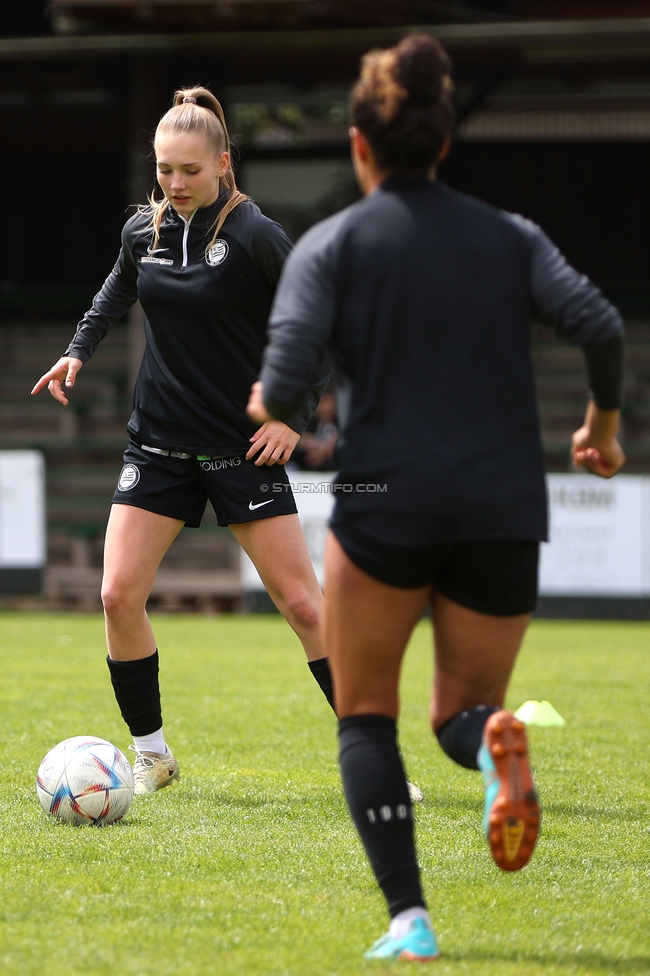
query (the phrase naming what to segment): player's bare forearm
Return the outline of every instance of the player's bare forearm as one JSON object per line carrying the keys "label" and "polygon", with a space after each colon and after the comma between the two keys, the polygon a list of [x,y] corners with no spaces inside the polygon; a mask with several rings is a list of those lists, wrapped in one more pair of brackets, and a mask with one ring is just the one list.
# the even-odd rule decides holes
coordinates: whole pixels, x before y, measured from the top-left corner
{"label": "player's bare forearm", "polygon": [[601,477],[610,478],[620,470],[625,461],[625,455],[617,439],[620,416],[620,410],[601,410],[592,400],[588,406],[583,426],[573,434],[571,450],[574,467],[581,467]]}
{"label": "player's bare forearm", "polygon": [[263,400],[263,389],[261,381],[257,381],[252,385],[247,408],[247,412],[251,419],[259,423],[263,424],[273,419],[266,409]]}

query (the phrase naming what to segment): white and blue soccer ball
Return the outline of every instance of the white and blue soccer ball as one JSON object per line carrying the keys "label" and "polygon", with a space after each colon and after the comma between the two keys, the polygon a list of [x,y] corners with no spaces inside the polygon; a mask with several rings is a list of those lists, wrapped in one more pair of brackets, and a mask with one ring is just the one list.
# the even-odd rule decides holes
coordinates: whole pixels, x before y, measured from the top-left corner
{"label": "white and blue soccer ball", "polygon": [[121,819],[127,812],[133,799],[134,783],[132,768],[126,756],[116,747],[105,739],[92,736],[74,736],[61,741],[46,754],[39,768],[36,783],[37,794],[45,812],[61,822],[77,825],[106,825]]}

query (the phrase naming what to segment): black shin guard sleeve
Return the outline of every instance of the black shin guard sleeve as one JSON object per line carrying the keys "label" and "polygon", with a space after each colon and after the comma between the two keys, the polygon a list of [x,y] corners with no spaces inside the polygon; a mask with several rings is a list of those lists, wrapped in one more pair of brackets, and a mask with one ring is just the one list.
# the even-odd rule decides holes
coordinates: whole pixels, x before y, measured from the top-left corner
{"label": "black shin guard sleeve", "polygon": [[308,662],[308,665],[314,677],[321,689],[332,709],[335,710],[333,685],[331,673],[329,666],[328,658],[325,657],[320,659]]}
{"label": "black shin guard sleeve", "polygon": [[154,654],[148,657],[131,661],[116,661],[107,656],[107,662],[116,699],[122,715],[132,735],[139,736],[151,734],[162,727],[162,716],[158,674],[159,667],[158,650]]}
{"label": "black shin guard sleeve", "polygon": [[439,743],[444,752],[454,761],[460,765],[470,769],[478,769],[477,755],[481,744],[484,727],[489,717],[498,710],[495,706],[479,705],[471,709],[458,713],[447,721],[437,730],[436,735]]}
{"label": "black shin guard sleeve", "polygon": [[378,882],[386,898],[391,918],[408,908],[417,906],[426,907],[422,893],[414,841],[413,814],[404,771],[397,743],[396,723],[392,719],[379,715],[361,715],[347,718],[339,722],[340,762],[345,795],[355,824]]}

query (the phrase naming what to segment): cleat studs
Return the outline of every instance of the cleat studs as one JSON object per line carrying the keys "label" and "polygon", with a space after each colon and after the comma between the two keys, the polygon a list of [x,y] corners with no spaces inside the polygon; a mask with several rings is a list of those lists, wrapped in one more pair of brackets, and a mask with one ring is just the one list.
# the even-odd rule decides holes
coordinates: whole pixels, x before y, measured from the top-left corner
{"label": "cleat studs", "polygon": [[501,724],[497,722],[492,725],[491,731],[495,734],[499,734],[503,731],[503,727]]}
{"label": "cleat studs", "polygon": [[504,747],[500,743],[496,743],[492,748],[492,752],[493,756],[495,756],[499,758],[505,755],[505,751]]}
{"label": "cleat studs", "polygon": [[519,742],[515,745],[515,752],[520,755],[524,755],[526,752],[526,745],[523,741]]}
{"label": "cleat studs", "polygon": [[518,732],[523,730],[524,726],[522,722],[518,720],[515,720],[512,724],[512,729]]}

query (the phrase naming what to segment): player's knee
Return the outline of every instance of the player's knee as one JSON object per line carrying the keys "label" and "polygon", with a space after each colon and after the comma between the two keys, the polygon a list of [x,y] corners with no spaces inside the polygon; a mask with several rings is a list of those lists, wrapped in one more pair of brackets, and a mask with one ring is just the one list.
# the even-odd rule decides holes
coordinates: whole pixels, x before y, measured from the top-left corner
{"label": "player's knee", "polygon": [[478,769],[478,755],[482,740],[485,725],[490,716],[499,709],[495,706],[480,704],[470,708],[463,710],[452,716],[442,723],[434,725],[434,732],[442,749],[448,757],[461,766],[471,769]]}
{"label": "player's knee", "polygon": [[319,614],[318,609],[314,601],[304,592],[295,591],[286,595],[284,600],[286,609],[287,619],[290,624],[301,629],[315,629],[319,623]]}
{"label": "player's knee", "polygon": [[127,616],[141,609],[142,601],[139,594],[135,593],[132,587],[128,587],[119,581],[108,581],[102,585],[101,598],[105,613],[110,618],[117,618]]}

